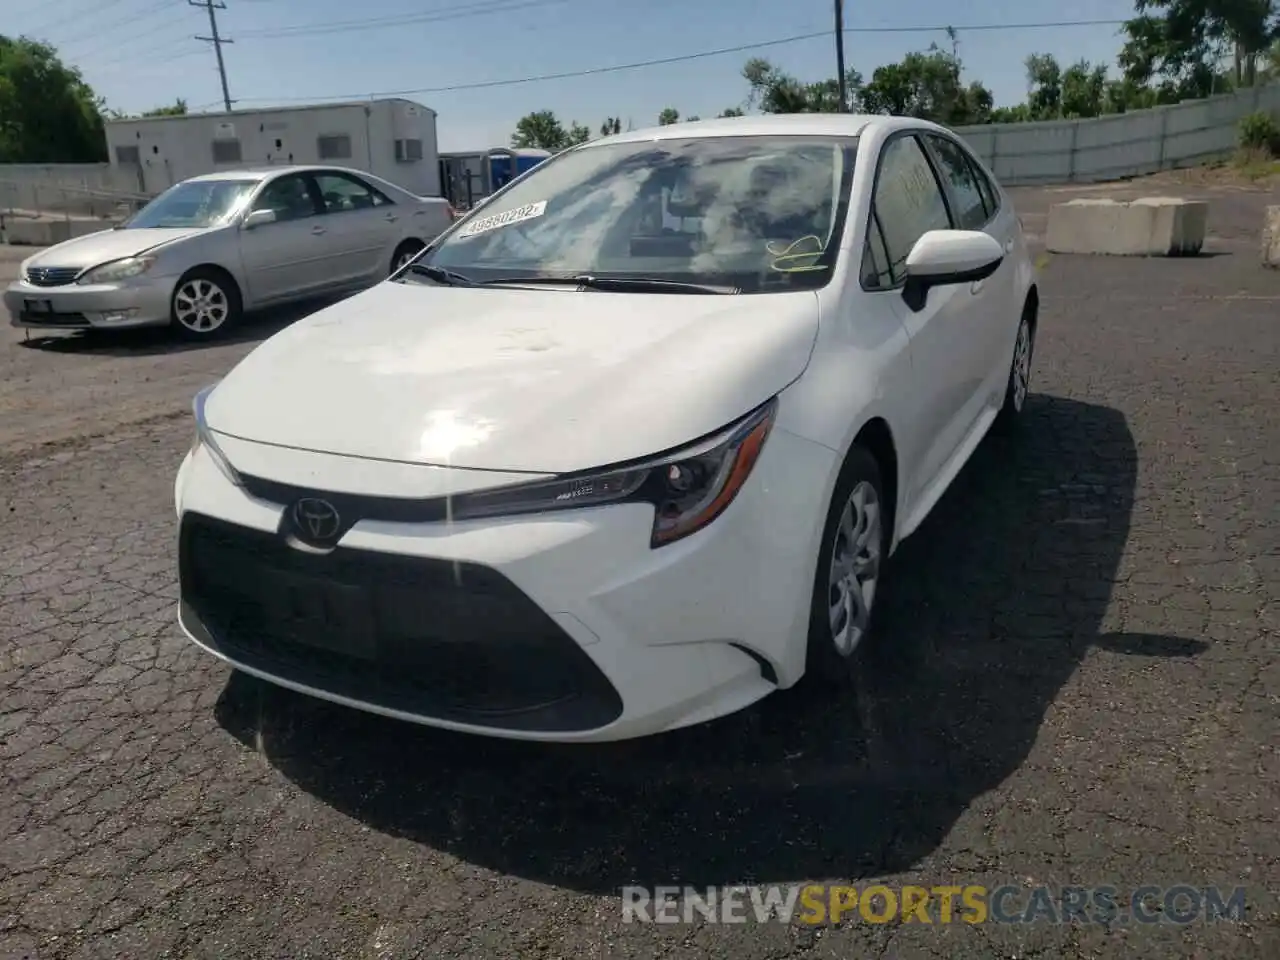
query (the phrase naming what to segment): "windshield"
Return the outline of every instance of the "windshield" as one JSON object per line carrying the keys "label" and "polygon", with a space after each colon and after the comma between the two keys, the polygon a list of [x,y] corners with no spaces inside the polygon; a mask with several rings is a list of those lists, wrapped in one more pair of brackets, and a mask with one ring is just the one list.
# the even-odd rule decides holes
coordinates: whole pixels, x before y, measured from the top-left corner
{"label": "windshield", "polygon": [[124,225],[126,229],[168,228],[200,228],[218,226],[238,212],[258,182],[250,180],[224,180],[190,181],[177,184],[154,199]]}
{"label": "windshield", "polygon": [[676,284],[717,284],[755,293],[822,287],[830,280],[842,235],[857,143],[856,138],[766,136],[674,139],[591,146],[569,151],[534,168],[522,181],[463,220],[418,261],[472,282],[582,276],[655,279]]}

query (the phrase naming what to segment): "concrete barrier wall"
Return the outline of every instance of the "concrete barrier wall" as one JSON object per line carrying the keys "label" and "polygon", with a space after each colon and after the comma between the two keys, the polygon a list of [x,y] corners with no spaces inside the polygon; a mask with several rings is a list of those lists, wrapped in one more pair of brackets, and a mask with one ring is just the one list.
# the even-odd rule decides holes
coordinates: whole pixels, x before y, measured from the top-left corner
{"label": "concrete barrier wall", "polygon": [[1124,114],[1090,119],[959,127],[955,129],[1006,186],[1106,181],[1193,165],[1230,156],[1238,146],[1240,119],[1258,110],[1280,113],[1280,84],[1270,84],[1230,94]]}
{"label": "concrete barrier wall", "polygon": [[45,164],[0,164],[0,182],[27,185],[78,187],[82,190],[136,192],[140,190],[140,182],[136,172],[120,167],[112,167],[108,162],[83,164],[71,163]]}
{"label": "concrete barrier wall", "polygon": [[137,173],[103,164],[0,164],[0,214],[24,216],[106,216],[124,199],[141,195]]}

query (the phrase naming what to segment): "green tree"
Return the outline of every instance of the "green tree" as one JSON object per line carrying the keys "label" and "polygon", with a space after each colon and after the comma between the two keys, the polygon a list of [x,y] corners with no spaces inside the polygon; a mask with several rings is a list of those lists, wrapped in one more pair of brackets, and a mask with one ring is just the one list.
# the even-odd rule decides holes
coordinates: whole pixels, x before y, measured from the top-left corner
{"label": "green tree", "polygon": [[569,144],[569,133],[551,110],[540,110],[526,115],[519,120],[511,139],[511,145],[515,148],[532,148],[553,151],[561,150]]}
{"label": "green tree", "polygon": [[605,137],[621,133],[622,127],[620,118],[614,117],[610,117],[603,122],[600,128],[601,137]]}
{"label": "green tree", "polygon": [[1032,118],[1028,104],[1022,103],[1009,106],[997,107],[993,108],[986,122],[994,124],[1003,124],[1029,122]]}
{"label": "green tree", "polygon": [[1274,82],[1280,79],[1280,39],[1276,39],[1270,46],[1259,58],[1259,82]]}
{"label": "green tree", "polygon": [[141,114],[142,117],[179,116],[188,114],[188,107],[186,101],[179,97],[173,104],[166,106],[159,107],[146,111]]}
{"label": "green tree", "polygon": [[51,46],[25,38],[0,37],[0,163],[98,162],[107,159],[102,111],[104,106],[77,70],[62,63]]}
{"label": "green tree", "polygon": [[[1280,13],[1275,0],[1135,0],[1136,17],[1125,23],[1126,42],[1118,60],[1127,78],[1145,85],[1157,80],[1161,102],[1190,97],[1198,97],[1256,83],[1261,69],[1265,70],[1268,49],[1280,36]],[[1225,53],[1230,55],[1233,65],[1227,74],[1216,67]]]}
{"label": "green tree", "polygon": [[965,86],[962,79],[962,64],[956,53],[944,51],[934,43],[926,51],[908,53],[901,62],[876,68],[870,80],[859,88],[857,95],[865,112],[907,116],[929,120],[950,126],[987,123],[993,108],[993,95],[977,80]]}
{"label": "green tree", "polygon": [[[840,112],[839,85],[834,78],[811,82],[801,81],[781,70],[763,58],[752,58],[743,66],[742,75],[749,85],[748,104],[770,114],[825,112]],[[857,71],[852,70],[847,72],[846,83],[851,96],[846,108],[852,108],[857,102],[863,79]],[[724,115],[742,115],[740,110],[732,114],[727,111]]]}
{"label": "green tree", "polygon": [[587,142],[591,137],[591,132],[589,128],[575,121],[571,123],[570,127],[567,133],[565,146],[575,146]]}
{"label": "green tree", "polygon": [[1055,57],[1048,54],[1031,54],[1024,61],[1028,89],[1027,106],[1030,119],[1040,120],[1060,117],[1062,112],[1062,70]]}
{"label": "green tree", "polygon": [[1087,118],[1101,116],[1106,107],[1106,97],[1108,86],[1106,64],[1094,65],[1082,58],[1062,73],[1062,114],[1068,118]]}
{"label": "green tree", "polygon": [[659,113],[658,120],[659,125],[670,125],[679,122],[680,118],[679,111],[671,107],[666,107]]}
{"label": "green tree", "polygon": [[744,116],[744,111],[735,107],[730,107],[722,111],[719,115],[720,118],[727,118]]}

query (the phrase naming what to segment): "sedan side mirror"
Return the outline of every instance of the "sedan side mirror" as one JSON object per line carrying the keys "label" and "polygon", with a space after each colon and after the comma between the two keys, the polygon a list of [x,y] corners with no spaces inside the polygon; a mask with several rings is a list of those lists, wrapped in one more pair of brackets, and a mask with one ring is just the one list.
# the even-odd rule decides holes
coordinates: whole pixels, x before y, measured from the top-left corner
{"label": "sedan side mirror", "polygon": [[993,275],[1004,259],[1004,251],[1000,243],[984,232],[963,230],[932,230],[922,235],[913,247],[906,261],[906,279],[903,291],[904,300],[912,311],[919,312],[926,303],[928,291],[933,287],[981,281]]}
{"label": "sedan side mirror", "polygon": [[268,209],[257,209],[250,212],[245,218],[242,224],[242,229],[247,230],[251,230],[272,223],[276,222],[276,215],[274,210]]}

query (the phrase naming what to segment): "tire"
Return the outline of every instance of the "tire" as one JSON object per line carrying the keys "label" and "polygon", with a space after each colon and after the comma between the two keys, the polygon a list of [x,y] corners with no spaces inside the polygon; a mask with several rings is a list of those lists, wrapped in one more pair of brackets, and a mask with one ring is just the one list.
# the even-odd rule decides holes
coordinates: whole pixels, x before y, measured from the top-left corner
{"label": "tire", "polygon": [[1024,307],[1020,320],[1013,354],[1007,379],[1005,397],[994,426],[1002,433],[1011,433],[1020,424],[1029,392],[1029,385],[1035,342],[1035,309],[1029,302]]}
{"label": "tire", "polygon": [[403,242],[398,246],[393,254],[390,265],[389,276],[394,274],[415,255],[424,248],[425,244],[418,240],[412,239]]}
{"label": "tire", "polygon": [[197,267],[186,273],[177,283],[171,296],[171,327],[180,338],[192,341],[208,341],[220,338],[239,323],[243,310],[241,294],[234,280],[223,271],[212,267]]}
{"label": "tire", "polygon": [[[865,448],[855,445],[847,458],[833,494],[826,521],[816,568],[807,645],[806,676],[813,685],[845,687],[856,683],[858,654],[874,640],[878,623],[876,597],[880,595],[891,537],[894,506],[886,503],[881,472],[875,457]],[[856,555],[873,575],[859,578],[860,591],[855,594],[847,581],[834,583],[833,571],[848,554],[850,531],[864,530],[865,543]],[[842,632],[833,622],[838,600],[846,601],[861,598],[867,611],[860,623],[851,619],[849,603],[841,603],[844,621],[855,628],[851,633]],[[873,523],[874,529],[861,528],[861,522]],[[856,512],[861,507],[864,521],[859,521]],[[874,519],[865,507],[874,506]]]}

